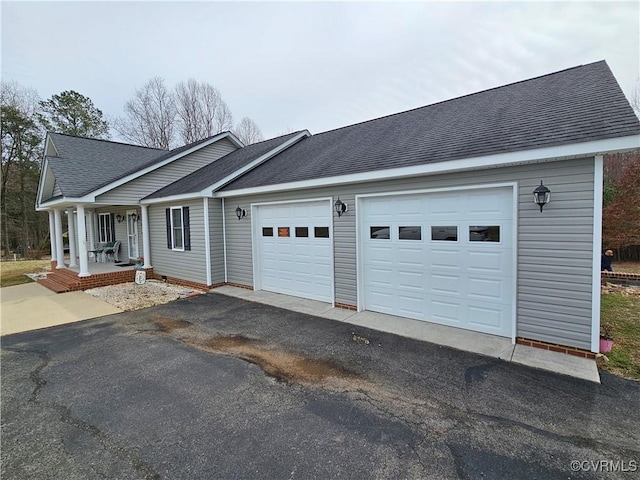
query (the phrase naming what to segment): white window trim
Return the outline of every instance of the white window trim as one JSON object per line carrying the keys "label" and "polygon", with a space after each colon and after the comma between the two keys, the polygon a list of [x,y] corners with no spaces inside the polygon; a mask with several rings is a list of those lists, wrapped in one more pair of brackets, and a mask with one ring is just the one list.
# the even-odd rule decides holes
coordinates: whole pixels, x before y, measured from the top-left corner
{"label": "white window trim", "polygon": [[115,241],[115,230],[110,232],[111,234],[111,239],[102,237],[102,217],[106,218],[105,229],[104,228],[105,235],[111,228],[111,211],[106,213],[98,213],[98,243],[104,243],[111,242]]}
{"label": "white window trim", "polygon": [[[184,247],[185,243],[184,221],[183,208],[182,206],[177,206],[175,207],[170,207],[170,221],[171,235],[172,251],[185,251]],[[176,248],[175,245],[174,230],[175,232],[173,221],[173,210],[179,210],[181,219],[181,228],[180,226],[182,237],[182,248]]]}

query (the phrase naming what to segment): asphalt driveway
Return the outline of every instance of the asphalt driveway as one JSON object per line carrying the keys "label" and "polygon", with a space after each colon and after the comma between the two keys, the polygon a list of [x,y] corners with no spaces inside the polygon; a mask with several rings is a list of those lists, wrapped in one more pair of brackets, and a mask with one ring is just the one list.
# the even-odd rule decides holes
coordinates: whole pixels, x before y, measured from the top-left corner
{"label": "asphalt driveway", "polygon": [[640,384],[603,373],[601,385],[540,371],[494,359],[212,293],[165,305],[2,338],[2,478],[128,479],[339,478],[474,478],[497,479],[635,478],[640,467]]}

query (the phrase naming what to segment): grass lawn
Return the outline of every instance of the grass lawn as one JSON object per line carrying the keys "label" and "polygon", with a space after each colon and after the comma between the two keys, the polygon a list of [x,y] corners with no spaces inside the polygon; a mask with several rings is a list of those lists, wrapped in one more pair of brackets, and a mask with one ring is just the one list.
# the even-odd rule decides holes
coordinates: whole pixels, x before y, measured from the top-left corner
{"label": "grass lawn", "polygon": [[35,273],[44,271],[48,267],[50,266],[50,260],[27,260],[23,261],[4,261],[0,262],[0,287],[4,287],[32,282],[34,281],[25,275],[27,273]]}
{"label": "grass lawn", "polygon": [[606,354],[610,361],[599,366],[604,369],[614,374],[640,381],[640,296],[624,296],[620,294],[604,294],[601,298],[601,324],[611,324],[614,342],[612,351]]}

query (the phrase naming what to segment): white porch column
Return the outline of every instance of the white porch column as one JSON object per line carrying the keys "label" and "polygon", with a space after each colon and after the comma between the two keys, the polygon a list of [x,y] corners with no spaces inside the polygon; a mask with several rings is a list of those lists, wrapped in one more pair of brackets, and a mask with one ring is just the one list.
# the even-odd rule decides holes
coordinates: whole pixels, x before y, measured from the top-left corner
{"label": "white porch column", "polygon": [[68,227],[68,238],[69,242],[70,262],[69,267],[77,267],[77,257],[76,242],[77,238],[76,233],[75,222],[73,208],[69,208],[67,211]]}
{"label": "white porch column", "polygon": [[55,215],[53,210],[48,210],[49,220],[50,237],[51,253],[51,261],[57,261],[56,240],[55,216]]}
{"label": "white porch column", "polygon": [[95,215],[94,210],[90,210],[89,213],[89,226],[88,224],[89,232],[89,250],[92,250],[96,248],[95,235]]}
{"label": "white porch column", "polygon": [[148,205],[141,205],[142,223],[143,245],[144,268],[151,268],[150,251],[150,241],[149,226]]}
{"label": "white porch column", "polygon": [[79,242],[79,257],[80,271],[78,275],[80,277],[85,277],[90,275],[88,271],[88,253],[86,236],[85,210],[83,205],[77,205],[78,238]]}
{"label": "white porch column", "polygon": [[62,228],[61,209],[54,209],[55,233],[55,239],[57,264],[56,268],[59,269],[65,268],[64,259],[63,239],[62,234]]}

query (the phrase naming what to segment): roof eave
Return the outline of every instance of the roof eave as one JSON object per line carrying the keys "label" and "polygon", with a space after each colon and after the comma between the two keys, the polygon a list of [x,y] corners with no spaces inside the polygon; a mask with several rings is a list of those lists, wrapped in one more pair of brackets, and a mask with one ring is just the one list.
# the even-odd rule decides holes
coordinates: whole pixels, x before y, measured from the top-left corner
{"label": "roof eave", "polygon": [[299,133],[280,145],[267,152],[248,164],[215,183],[210,185],[203,189],[197,192],[174,195],[163,197],[159,197],[141,200],[140,204],[146,204],[165,203],[169,201],[190,199],[208,197],[212,197],[214,192],[219,189],[265,162],[290,147],[304,138],[311,136],[309,130],[304,130]]}
{"label": "roof eave", "polygon": [[212,196],[218,198],[223,198],[319,187],[408,177],[418,175],[423,175],[449,173],[468,170],[514,166],[530,163],[538,163],[588,157],[610,153],[627,151],[640,148],[640,135],[635,135],[576,143],[512,152],[508,152],[476,157],[405,167],[377,170],[367,172],[278,184],[244,188],[233,190],[214,192]]}
{"label": "roof eave", "polygon": [[97,189],[86,193],[81,197],[87,201],[95,201],[96,197],[146,174],[164,166],[201,149],[209,146],[223,139],[227,138],[240,149],[243,144],[232,132],[223,132],[213,137],[207,141],[197,145],[189,149],[172,156],[162,161],[149,166],[114,181]]}

